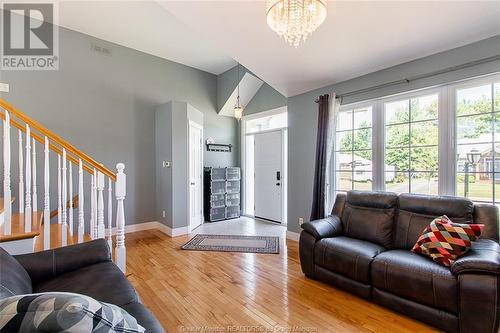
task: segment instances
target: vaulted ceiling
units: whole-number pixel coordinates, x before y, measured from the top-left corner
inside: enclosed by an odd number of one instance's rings
[[[265,1],[63,1],[60,6],[60,25],[161,57],[175,61],[216,74],[220,74],[240,62],[256,75],[286,96],[290,96],[355,77],[398,64],[500,34],[500,1],[328,1],[328,18],[307,41],[297,48],[290,47],[267,27],[265,17]]]

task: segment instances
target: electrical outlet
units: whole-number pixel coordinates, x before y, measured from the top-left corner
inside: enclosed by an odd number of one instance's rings
[[[0,92],[4,92],[8,93],[10,90],[9,84],[5,83],[1,83],[0,81]]]
[[[302,225],[304,223],[304,219],[301,217],[297,219],[299,220],[298,221],[299,225]]]
[[[162,217],[165,218],[166,217],[166,213],[164,209],[162,212]]]

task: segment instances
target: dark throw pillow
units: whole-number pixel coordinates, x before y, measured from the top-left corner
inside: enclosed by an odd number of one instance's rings
[[[86,332],[100,332],[141,333],[146,330],[137,323],[136,319],[118,306],[98,301],[88,296],[73,293],[52,292],[35,294],[17,295],[0,300],[0,332],[70,332],[75,333]]]

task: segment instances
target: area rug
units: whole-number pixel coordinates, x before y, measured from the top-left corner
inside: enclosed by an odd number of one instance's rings
[[[186,250],[210,251],[233,252],[259,253],[274,254],[279,254],[279,237],[261,236],[222,235],[216,235],[198,234],[180,248]]]

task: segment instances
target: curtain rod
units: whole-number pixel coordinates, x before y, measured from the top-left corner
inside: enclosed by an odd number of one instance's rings
[[[493,56],[477,60],[454,66],[448,67],[444,69],[431,72],[402,79],[393,81],[370,87],[356,90],[341,94],[337,95],[337,98],[341,98],[345,97],[364,93],[379,89],[402,84],[407,84],[414,81],[435,76],[459,70],[482,64],[492,62],[500,59],[500,55]]]

